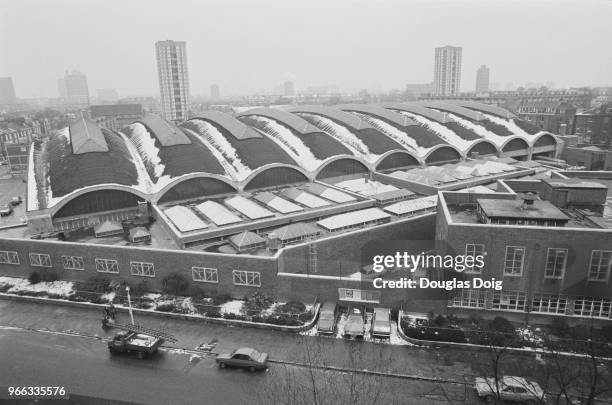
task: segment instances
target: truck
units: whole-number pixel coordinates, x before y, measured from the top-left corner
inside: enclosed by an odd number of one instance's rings
[[[108,346],[110,354],[125,353],[136,353],[139,358],[144,358],[156,353],[160,346],[164,343],[164,338],[162,338],[128,330],[116,333],[112,340],[108,342]]]

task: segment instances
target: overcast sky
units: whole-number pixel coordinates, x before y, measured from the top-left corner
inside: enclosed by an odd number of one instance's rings
[[[491,68],[491,80],[503,89],[508,81],[520,86],[527,82],[554,82],[556,87],[591,85],[612,85],[612,0],[545,1],[475,0],[468,1],[356,0],[210,0],[171,1],[149,0],[0,0],[0,76],[12,76],[18,97],[58,96],[57,80],[65,70],[77,69],[87,74],[91,95],[101,88],[116,88],[121,95],[158,95],[154,44],[158,39],[186,40],[192,94],[208,96],[210,83],[219,83],[222,94],[246,94],[271,89],[290,77],[298,90],[313,85],[336,84],[347,90],[366,88],[373,91],[403,89],[406,83],[423,83],[433,81],[434,47],[446,45],[463,46],[462,91],[473,91],[476,69],[484,63]]]

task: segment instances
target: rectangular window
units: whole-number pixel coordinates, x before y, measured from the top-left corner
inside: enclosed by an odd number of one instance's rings
[[[589,281],[602,281],[607,282],[609,277],[610,268],[612,267],[612,251],[597,250],[593,250],[592,252],[590,264],[589,269],[589,273],[588,277]]]
[[[66,270],[80,270],[80,271],[84,270],[84,262],[83,257],[75,256],[62,256],[62,260],[63,268]]]
[[[516,276],[520,276],[522,274],[524,259],[525,251],[525,247],[511,246],[507,246],[506,249],[504,269],[504,275]]]
[[[562,279],[564,275],[567,260],[568,250],[563,248],[549,248],[547,252],[546,266],[545,271],[545,278],[549,278]]]
[[[485,308],[486,296],[486,291],[478,289],[462,289],[455,291],[452,300],[449,301],[449,306],[453,307],[476,308]]]
[[[532,303],[532,311],[535,312],[549,313],[560,314],[565,314],[567,306],[567,298],[563,296],[553,295],[545,295],[547,294],[540,295],[536,294],[533,298]]]
[[[108,259],[102,259],[96,258],[95,260],[96,270],[97,272],[118,274],[119,272],[118,263],[116,260]]]
[[[130,264],[130,274],[136,276],[155,277],[154,263],[141,262],[137,262],[131,261]]]
[[[34,253],[30,253],[29,256],[31,266],[38,267],[52,267],[51,264],[51,260],[49,255],[47,254]]]
[[[218,283],[218,270],[215,268],[209,268],[193,266],[192,269],[192,277],[194,281],[213,283]]]
[[[236,270],[232,271],[234,285],[252,286],[259,287],[261,286],[260,274],[259,272],[255,272]]]
[[[607,298],[587,297],[578,297],[574,302],[574,315],[587,317],[608,318],[612,318],[611,308],[612,300]]]
[[[485,245],[481,244],[466,244],[465,253],[466,256],[470,256],[475,258],[477,256],[484,256],[485,250]],[[481,273],[482,269],[476,266],[468,267],[466,266],[465,272],[470,273]]]
[[[20,264],[18,253],[15,251],[0,251],[0,264],[12,264],[16,265]]]
[[[492,309],[504,310],[511,311],[524,311],[526,303],[526,294],[522,292],[512,291],[495,291],[493,297]]]

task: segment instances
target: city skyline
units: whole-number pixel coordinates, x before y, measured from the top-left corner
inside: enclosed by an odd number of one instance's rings
[[[91,89],[113,87],[122,95],[154,95],[158,94],[154,57],[150,51],[152,43],[165,38],[181,38],[190,46],[191,92],[195,95],[206,95],[212,83],[220,84],[226,96],[260,93],[288,80],[294,81],[296,90],[331,83],[346,91],[365,89],[373,92],[404,88],[407,83],[427,83],[433,81],[432,49],[451,43],[464,48],[461,92],[475,88],[475,78],[471,73],[484,63],[496,72],[496,81],[517,83],[553,81],[560,87],[611,85],[608,74],[612,69],[612,57],[599,49],[605,49],[605,38],[612,36],[612,29],[603,16],[612,13],[612,3],[596,0],[585,3],[555,3],[559,18],[544,18],[551,3],[543,1],[491,5],[481,1],[466,1],[458,3],[385,1],[385,8],[363,2],[352,8],[350,2],[340,1],[328,6],[316,1],[289,8],[276,1],[259,2],[256,6],[240,1],[232,3],[243,11],[235,20],[227,6],[216,1],[204,5],[185,1],[180,10],[189,9],[188,13],[167,8],[157,1],[147,7],[147,23],[139,25],[138,35],[130,35],[130,19],[142,12],[141,1],[122,5],[122,13],[113,13],[113,5],[98,9],[95,20],[86,22],[72,0],[47,4],[33,0],[9,3],[1,25],[0,46],[7,56],[0,64],[0,76],[13,77],[18,98],[55,97],[56,78],[67,68],[74,68],[87,74]],[[44,42],[20,23],[25,17],[46,33]],[[518,32],[511,26],[505,28],[498,23],[500,17],[511,20],[523,19],[525,28]],[[209,23],[205,33],[195,28],[201,15],[217,15]],[[367,35],[354,37],[344,33],[353,25],[367,27]],[[583,37],[576,36],[574,32],[590,32],[591,47],[583,47]],[[411,15],[412,24],[394,24],[406,15]],[[482,39],[485,32],[496,32],[495,41]],[[107,20],[113,20],[115,29],[111,32],[103,28]],[[228,30],[225,21],[233,21],[241,30]],[[555,32],[556,40],[551,42],[541,32]],[[388,41],[390,30],[403,41]],[[516,46],[522,41],[531,43],[530,48]],[[316,33],[309,29],[315,21],[319,28]],[[444,25],[445,30],[432,30],[431,26]],[[332,69],[319,69],[324,60]],[[536,50],[544,46],[548,49],[545,55]],[[38,17],[53,13],[53,20]],[[341,15],[347,23],[337,24]],[[480,17],[471,16],[477,8]],[[379,58],[386,60],[383,64],[375,62]],[[262,24],[269,19],[276,24]],[[564,29],[570,23],[573,30]],[[40,59],[46,60],[42,69]],[[18,36],[20,41],[9,41]]]

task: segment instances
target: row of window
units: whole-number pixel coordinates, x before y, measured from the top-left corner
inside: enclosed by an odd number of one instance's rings
[[[233,285],[261,287],[261,276],[259,272],[236,270],[232,270]],[[218,283],[218,270],[215,268],[207,268],[194,266],[192,269],[192,279],[199,282]],[[130,261],[130,274],[134,276],[155,277],[155,267],[153,263]],[[97,272],[102,273],[119,274],[119,266],[117,260],[111,259],[95,258],[95,268]],[[70,270],[84,271],[84,259],[80,256],[61,256],[63,269]],[[52,267],[50,255],[38,253],[29,253],[30,266],[37,267]],[[16,251],[0,251],[0,264],[12,264],[16,265],[20,264],[19,257]]]
[[[592,297],[577,297],[572,301],[566,296],[561,295],[539,294],[535,294],[532,299],[531,304],[531,312],[558,314],[565,314],[585,317],[612,318],[612,299],[608,298]],[[520,311],[524,312],[527,306],[527,300],[525,292],[513,291],[493,292],[491,309],[497,310],[514,311]],[[450,307],[475,308],[485,309],[486,305],[487,291],[479,289],[464,289],[456,291],[449,303]]]
[[[592,250],[588,270],[588,281],[600,281],[607,282],[612,268],[612,251],[600,250]],[[564,248],[548,248],[547,252],[544,275],[545,278],[556,279],[564,279],[568,255],[568,249]],[[519,246],[507,246],[505,252],[503,274],[506,276],[521,276],[523,271],[525,255],[525,247]],[[466,244],[465,255],[476,256],[485,255],[485,245],[481,244]],[[467,273],[480,273],[482,269],[475,267],[466,269]]]

